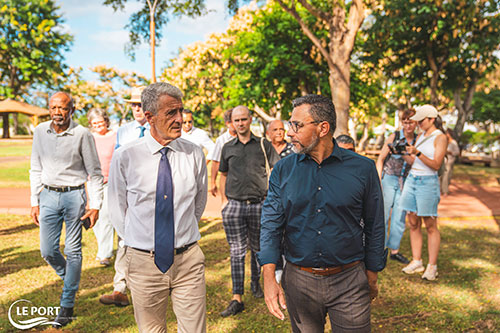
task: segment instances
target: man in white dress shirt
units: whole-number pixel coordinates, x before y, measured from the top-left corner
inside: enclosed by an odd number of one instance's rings
[[[144,114],[141,103],[141,94],[144,88],[145,87],[137,87],[132,89],[131,98],[124,101],[129,103],[132,109],[132,113],[135,120],[120,127],[117,131],[116,149],[127,143],[131,142],[139,138],[144,136],[144,134],[150,130],[150,126],[145,117]]]
[[[131,98],[124,101],[131,105],[134,121],[128,123],[120,127],[117,132],[116,149],[126,144],[137,140],[141,138],[150,131],[150,126],[144,114],[141,103],[141,94],[144,88],[144,87],[132,88]],[[113,280],[113,292],[110,294],[105,294],[100,297],[99,300],[102,304],[108,305],[125,306],[129,305],[129,300],[127,294],[127,288],[125,276],[126,266],[124,251],[124,242],[118,235],[118,243],[114,265],[115,273]]]
[[[76,292],[78,291],[81,273],[82,259],[81,241],[82,237],[82,220],[89,218],[90,222],[89,227],[93,227],[98,218],[98,213],[102,203],[103,178],[93,136],[88,129],[72,121],[72,116],[75,110],[73,98],[66,92],[57,92],[50,98],[49,109],[51,120],[40,124],[34,131],[30,173],[31,195],[31,216],[35,224],[40,227],[40,247],[42,256],[63,280],[63,290],[60,301],[60,310],[55,320],[54,327],[63,327],[72,321]],[[60,238],[64,220],[66,234],[64,251],[66,258],[60,253]],[[89,197],[89,210],[86,211],[87,197],[85,187],[86,181]]]
[[[184,109],[182,113],[183,122],[182,123],[182,130],[181,137],[189,141],[198,145],[206,150],[209,155],[214,147],[214,142],[210,138],[207,133],[207,132],[194,126],[193,112],[188,109]]]
[[[218,191],[217,182],[217,177],[219,170],[220,161],[222,149],[224,144],[236,137],[236,132],[232,124],[231,117],[232,113],[232,109],[228,109],[224,114],[224,119],[227,131],[220,135],[216,140],[214,148],[211,153],[207,154],[206,159],[211,162],[211,175],[210,179],[211,186],[210,191],[213,196],[217,196]]]
[[[109,207],[111,220],[118,234],[125,241],[125,254],[128,264],[126,276],[128,286],[131,291],[135,318],[140,332],[166,332],[166,314],[168,298],[170,296],[180,332],[206,332],[206,293],[204,271],[204,256],[197,242],[200,238],[198,223],[206,206],[207,178],[205,159],[201,147],[181,138],[182,114],[182,94],[179,89],[167,83],[153,83],[142,92],[142,104],[145,115],[151,127],[145,137],[116,150],[112,160],[109,177]]]

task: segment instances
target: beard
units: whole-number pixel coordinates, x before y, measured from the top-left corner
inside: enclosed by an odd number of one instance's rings
[[[305,146],[301,143],[297,141],[297,142],[300,146],[299,150],[298,148],[298,153],[301,154],[308,154],[318,145],[319,141],[319,137],[315,134],[314,133],[311,144]]]

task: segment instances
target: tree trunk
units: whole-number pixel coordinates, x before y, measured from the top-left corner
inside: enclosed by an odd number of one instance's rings
[[[4,113],[2,114],[3,120],[3,138],[10,138],[9,127],[9,113]]]
[[[18,113],[13,113],[13,123],[14,131],[14,135],[18,134],[19,130],[18,132],[19,126]]]
[[[358,145],[357,151],[364,151],[365,149],[366,143],[368,139],[369,135],[368,129],[369,127],[370,122],[368,122],[363,124],[363,133]]]
[[[338,65],[330,69],[329,81],[331,92],[332,100],[335,106],[337,119],[336,124],[336,129],[334,135],[335,137],[341,134],[347,134],[348,132],[349,109],[350,93],[350,78],[349,74],[350,70],[350,65],[348,61],[341,67]]]
[[[473,77],[470,82],[466,90],[464,100],[462,100],[461,95],[461,89],[457,88],[454,92],[454,98],[455,106],[458,112],[456,125],[454,129],[455,134],[457,138],[461,137],[466,122],[471,116],[473,112],[472,103],[472,99],[474,95],[477,83],[477,77]]]
[[[151,56],[152,74],[152,78],[151,82],[154,83],[156,82],[155,65],[155,13],[158,0],[155,0],[153,4],[151,4],[150,0],[148,0],[148,3],[150,11],[150,42]]]

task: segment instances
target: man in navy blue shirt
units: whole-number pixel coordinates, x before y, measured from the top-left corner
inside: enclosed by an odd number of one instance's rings
[[[284,316],[278,304],[288,309],[293,332],[319,332],[324,330],[325,319],[328,312],[333,331],[354,330],[358,332],[370,332],[370,301],[377,296],[377,273],[384,268],[387,256],[384,250],[384,218],[383,199],[379,179],[374,162],[353,152],[339,147],[333,138],[336,124],[335,107],[329,98],[316,95],[308,95],[295,99],[288,134],[298,153],[281,160],[275,165],[270,178],[269,191],[262,210],[260,250],[258,257],[263,268],[265,300],[269,310],[276,317],[283,320]],[[285,239],[285,256],[287,261],[282,280],[283,292],[275,279],[275,269],[280,253],[280,244],[283,234]]]

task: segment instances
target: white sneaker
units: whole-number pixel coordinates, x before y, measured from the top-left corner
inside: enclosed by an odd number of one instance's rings
[[[422,261],[412,260],[407,266],[402,269],[403,272],[407,274],[413,274],[418,272],[422,272],[424,271],[424,267]]]
[[[422,279],[427,279],[425,280],[431,281],[436,280],[437,276],[438,276],[437,265],[432,265],[428,264],[426,269],[423,275],[422,274]]]

